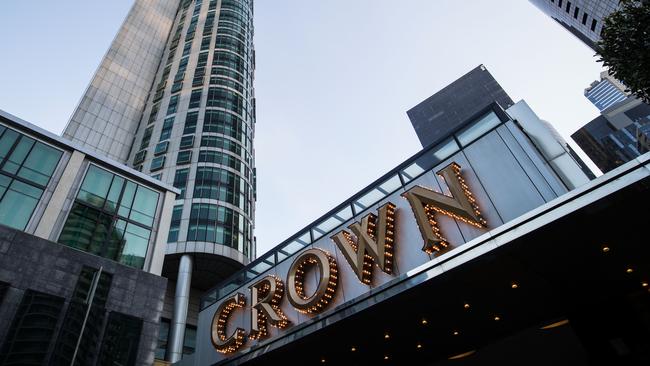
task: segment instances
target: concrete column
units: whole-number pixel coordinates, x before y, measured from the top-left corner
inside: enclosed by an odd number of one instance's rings
[[[34,235],[42,238],[48,240],[56,241],[57,238],[52,238],[52,233],[58,218],[61,214],[66,199],[80,170],[86,155],[78,151],[74,151],[71,156],[53,193],[47,205],[39,223],[35,231]]]
[[[174,363],[181,360],[183,352],[183,344],[188,310],[191,282],[193,264],[191,255],[185,254],[180,259],[175,294],[173,318],[170,327],[170,336],[168,342],[168,361]]]
[[[166,192],[163,196],[163,200],[162,207],[160,211],[160,217],[156,237],[150,252],[151,261],[149,267],[149,272],[156,275],[160,276],[162,272],[163,264],[166,251],[167,242],[173,209],[176,198],[176,194],[172,192]]]

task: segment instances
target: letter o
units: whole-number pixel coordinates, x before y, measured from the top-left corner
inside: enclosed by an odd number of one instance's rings
[[[294,307],[298,311],[302,313],[317,314],[324,310],[332,299],[336,291],[338,283],[337,266],[335,259],[331,255],[320,249],[313,248],[305,251],[298,256],[291,265],[288,275],[287,281],[288,297],[289,301]],[[304,291],[304,287],[306,268],[312,265],[316,265],[319,272],[319,283],[317,289],[311,296],[307,296]]]

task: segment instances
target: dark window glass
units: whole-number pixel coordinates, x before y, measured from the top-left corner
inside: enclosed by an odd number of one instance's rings
[[[201,141],[201,147],[212,147],[219,148],[230,151],[240,156],[242,155],[242,150],[241,145],[229,139],[217,136],[202,136]]]
[[[187,355],[195,353],[196,343],[196,331],[197,331],[196,327],[190,325],[186,325],[183,347],[183,354]]]
[[[170,229],[168,237],[168,242],[174,242],[178,241],[181,222],[183,205],[178,205],[174,206],[170,225]]]
[[[245,203],[249,194],[249,185],[240,177],[236,174],[226,170],[214,167],[198,167],[195,179],[195,183],[193,195],[194,198],[206,198],[224,201],[239,207],[243,210],[247,210]]]
[[[190,100],[189,104],[189,108],[196,108],[200,107],[202,91],[201,89],[197,89],[192,91]]]
[[[141,319],[116,312],[111,312],[109,315],[103,340],[97,364],[101,366],[113,366],[118,365],[131,366],[136,365],[136,360],[142,327],[143,321]]]
[[[185,43],[182,56],[186,56],[190,54],[191,49],[192,45],[192,41],[190,39],[190,41]]]
[[[147,152],[146,148],[145,150],[142,150],[136,153],[133,160],[133,165],[137,165],[143,162],[146,157],[147,153]]]
[[[185,151],[179,151],[178,155],[177,156],[177,164],[189,164],[191,161],[192,152],[191,150],[187,150]]]
[[[62,152],[17,132],[0,125],[0,223],[20,230],[24,230],[42,194],[59,162]]]
[[[212,87],[208,89],[208,94],[206,104],[209,107],[216,107],[223,108],[227,110],[231,111],[240,115],[244,115],[245,105],[242,96],[230,90],[216,87]]]
[[[198,112],[194,111],[196,112],[189,112],[186,117],[184,129],[183,134],[191,134],[195,133],[198,119]]]
[[[176,171],[174,179],[173,186],[181,190],[179,197],[178,198],[180,199],[185,198],[185,192],[188,178],[189,174],[189,168],[184,168],[186,169],[180,169]]]
[[[591,31],[595,31],[597,23],[597,20],[596,19],[592,19],[591,28],[590,27]]]
[[[580,8],[576,6],[574,9],[573,19],[574,17],[574,19],[578,19],[579,12]]]
[[[170,138],[173,127],[175,117],[169,117],[164,120],[163,124],[159,141],[163,141],[168,139]],[[174,96],[177,97],[179,96]]]
[[[229,136],[241,141],[243,137],[244,124],[242,119],[230,113],[220,111],[206,110],[204,117],[203,132],[209,132],[218,133]]]
[[[145,258],[154,217],[159,196],[157,192],[134,183],[91,164],[59,238],[58,242],[74,248],[105,257],[138,268],[142,268]]]
[[[188,136],[184,136],[181,138],[179,148],[182,149],[189,149],[193,147],[194,143],[194,135],[186,135]]]
[[[155,351],[155,359],[161,360],[165,360],[167,357],[167,347],[169,335],[170,327],[170,320],[168,319],[161,318],[159,328],[157,347]]]
[[[2,348],[0,352],[0,365],[28,365],[38,366],[44,363],[50,343],[54,338],[55,329],[64,305],[64,299],[62,298],[26,289],[20,305],[10,326]]]
[[[144,131],[140,147],[140,150],[146,149],[148,146],[150,142],[154,126],[149,126]]]
[[[559,0],[558,3],[558,7],[560,7],[561,8],[563,4],[563,0]]]
[[[112,281],[112,277],[109,273],[92,268],[84,266],[81,271],[60,331],[52,360],[51,365],[71,365],[74,357],[74,365],[91,365],[98,350],[105,314],[105,307]],[[79,345],[76,356],[74,354],[78,343]],[[86,314],[88,315],[85,324]]]
[[[587,25],[586,24],[588,18],[588,14],[586,13],[583,14],[582,23],[583,25]]]
[[[565,9],[567,14],[570,13],[571,6],[571,2],[569,1],[568,1]]]
[[[205,53],[200,53],[197,62],[197,67],[205,67],[207,64],[208,57],[209,53],[207,52],[203,52]]]
[[[179,99],[179,95],[175,95],[171,97],[170,98],[170,99],[167,111],[167,115],[173,114],[176,113],[178,105]],[[173,88],[172,90],[172,94],[174,92]]]
[[[152,159],[150,167],[150,169],[149,169],[151,172],[162,169],[164,166],[166,158],[165,156],[159,156]]]
[[[155,147],[154,151],[154,155],[158,155],[166,153],[168,149],[169,143],[169,141],[165,141],[158,143]]]

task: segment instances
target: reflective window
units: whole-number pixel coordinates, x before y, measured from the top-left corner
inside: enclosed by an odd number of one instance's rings
[[[501,123],[500,119],[498,117],[494,112],[491,112],[486,115],[482,117],[477,121],[465,128],[457,134],[458,141],[460,142],[463,147],[467,145]]]
[[[214,204],[209,204],[197,203],[192,205],[187,237],[187,241],[202,241],[211,242],[232,247],[239,250],[243,250],[244,242],[248,244],[249,238],[247,238],[248,224],[247,220],[232,209]]]
[[[80,341],[74,365],[85,365],[92,364],[98,349],[105,316],[105,307],[113,276],[105,271],[100,273],[97,269],[84,266],[79,276],[66,313],[53,355],[52,365],[70,365],[75,354],[75,349],[79,340]]]
[[[13,130],[0,125],[0,223],[20,230],[24,230],[29,220],[61,158],[63,152],[21,134]]]
[[[180,169],[176,170],[175,176],[174,179],[173,186],[181,191],[177,198],[177,199],[181,199],[185,198],[185,194],[189,173],[189,168],[183,168],[185,169]]]
[[[149,169],[151,172],[162,169],[164,166],[166,158],[165,156],[160,156],[153,158],[151,162],[150,169]]]
[[[200,106],[202,91],[201,89],[197,89],[192,91],[188,108],[196,108],[200,107]]]
[[[102,366],[112,366],[116,365],[131,366],[136,365],[138,349],[137,345],[139,344],[143,323],[142,319],[112,311],[109,315],[102,343],[97,365]]]
[[[177,158],[176,164],[189,164],[191,161],[192,152],[191,150],[188,150],[184,151],[179,151]]]
[[[169,143],[169,141],[164,141],[157,144],[156,145],[154,149],[154,155],[158,155],[166,153],[168,149]]]
[[[400,173],[405,183],[407,183],[434,167],[457,152],[460,148],[453,138],[451,138],[428,151],[409,166],[403,169]]]
[[[163,124],[159,141],[163,141],[168,139],[170,138],[174,122],[174,117],[169,117],[164,120]]]
[[[178,241],[178,239],[180,228],[182,215],[183,205],[178,205],[173,208],[169,234],[168,237],[168,241],[169,243]]]
[[[189,112],[186,117],[184,129],[183,134],[191,134],[195,133],[198,119],[198,112]]]
[[[30,290],[26,290],[11,324],[2,324],[9,327],[4,343],[0,351],[0,365],[39,365],[44,364],[50,344],[55,337],[55,330],[65,302],[63,298]]]
[[[88,170],[60,236],[58,242],[68,246],[114,260],[133,267],[139,268],[143,267],[159,198],[159,193],[118,176],[91,164]]]

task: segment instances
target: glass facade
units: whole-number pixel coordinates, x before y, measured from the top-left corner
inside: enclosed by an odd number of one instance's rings
[[[47,185],[59,162],[62,155],[61,151],[33,139],[5,126],[0,125],[0,223],[21,230],[25,229]]]
[[[58,320],[64,306],[64,299],[59,297],[31,290],[26,290],[14,319],[10,326],[7,336],[0,352],[0,365],[28,365],[38,366],[43,364],[47,356],[49,345],[55,337],[56,328]]]
[[[109,314],[105,332],[97,365],[104,366],[109,366],[120,365],[129,366],[136,365],[136,359],[143,321],[141,319],[116,312],[112,312]]]
[[[139,128],[131,161],[145,173],[161,175],[161,180],[182,190],[178,200],[190,201],[190,209],[174,211],[174,219],[168,238],[170,243],[203,241],[227,246],[249,255],[253,239],[252,234],[255,198],[253,140],[255,117],[253,91],[254,58],[253,43],[253,0],[187,0],[182,2],[168,41],[167,50],[158,71],[157,79]],[[222,222],[216,212],[223,212],[227,220]],[[157,143],[150,136],[160,134]]]
[[[143,268],[159,198],[159,194],[154,191],[94,165],[90,165],[58,241],[65,245],[120,262],[127,265],[138,268]]]
[[[167,347],[169,339],[170,329],[170,320],[162,318],[160,323],[157,346],[155,353],[155,358],[161,360],[167,359]],[[196,335],[197,329],[195,326],[187,325],[185,331],[185,336],[183,344],[183,354],[187,355],[195,353],[196,345]]]

